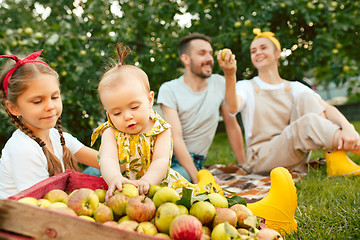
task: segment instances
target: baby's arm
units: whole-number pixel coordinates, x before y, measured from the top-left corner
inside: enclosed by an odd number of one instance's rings
[[[143,186],[139,187],[139,192],[142,191],[142,193],[147,193],[149,186],[154,185],[158,185],[165,177],[167,172],[170,159],[169,158],[171,150],[171,133],[170,129],[168,129],[158,135],[155,143],[152,161],[147,171],[144,176],[139,180],[144,181],[149,184],[143,184]]]
[[[99,151],[100,161],[100,168],[102,175],[104,179],[108,185],[108,190],[106,196],[108,198],[112,196],[116,188],[122,191],[122,184],[129,183],[135,185],[137,185],[133,182],[122,176],[119,163],[118,156],[118,150],[116,142],[114,135],[114,129],[109,128],[104,131],[101,141],[101,146]]]

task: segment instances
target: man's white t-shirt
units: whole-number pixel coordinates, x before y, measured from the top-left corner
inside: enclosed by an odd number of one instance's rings
[[[7,198],[20,192],[49,177],[47,161],[44,152],[37,142],[32,139],[20,130],[18,128],[12,135],[6,144],[2,151],[2,155],[0,159],[0,199]],[[54,149],[54,153],[63,166],[63,152],[60,140],[60,136],[57,130],[53,128],[50,131],[50,138]],[[71,135],[67,133],[64,133],[65,143],[73,155],[84,146],[81,142]]]
[[[205,90],[201,92],[194,92],[185,84],[183,76],[165,83],[160,87],[158,95],[157,103],[162,104],[175,110],[178,112],[181,124],[183,137],[186,146],[189,152],[201,155],[206,156],[214,137],[217,128],[220,115],[219,112],[220,106],[224,103],[225,91],[225,79],[222,75],[214,74],[207,79],[207,86]]]
[[[245,131],[245,137],[247,141],[252,135],[252,133],[254,114],[255,104],[254,93],[254,89],[253,85],[250,80],[244,80],[236,82],[236,91],[237,95],[241,96],[243,101],[239,111],[241,112],[242,119]],[[291,92],[295,102],[298,96],[304,93],[312,93],[321,98],[318,94],[308,87],[301,83],[296,81],[291,81],[290,84]],[[274,90],[281,89],[285,88],[284,82],[280,84],[269,84],[263,81],[257,76],[254,79],[256,83],[261,90]]]

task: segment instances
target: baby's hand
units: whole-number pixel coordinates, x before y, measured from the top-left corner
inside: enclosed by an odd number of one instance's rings
[[[143,180],[139,179],[141,180],[136,180],[132,181],[138,186],[139,193],[140,195],[144,195],[147,194],[150,187],[150,185],[147,181]]]
[[[122,191],[122,185],[126,183],[132,184],[138,187],[136,183],[133,182],[135,181],[131,181],[121,175],[117,175],[110,180],[108,184],[108,190],[106,194],[106,201],[111,197],[112,197],[115,190],[117,189],[120,191]]]

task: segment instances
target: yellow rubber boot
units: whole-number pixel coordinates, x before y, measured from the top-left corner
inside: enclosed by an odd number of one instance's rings
[[[283,234],[285,232],[289,234],[297,230],[297,223],[294,217],[297,206],[297,198],[296,189],[291,175],[288,170],[282,167],[277,167],[272,170],[270,174],[271,180],[271,185],[270,189],[268,193],[264,198],[257,202],[247,204],[247,207],[252,211],[254,215],[261,217],[265,219],[265,225],[269,228],[273,229]]]
[[[211,187],[210,192],[215,192],[213,188],[215,188],[217,192],[223,195],[224,195],[222,188],[217,184],[214,177],[209,171],[205,169],[200,169],[202,170],[198,171],[196,177],[197,175],[198,182],[197,186],[199,187],[200,193],[202,193],[206,192],[204,186],[210,184],[210,183],[212,184]]]
[[[347,156],[345,151],[336,151],[329,153],[325,151],[324,151],[327,167],[327,175],[330,176],[360,176],[360,166],[356,164],[351,160]]]

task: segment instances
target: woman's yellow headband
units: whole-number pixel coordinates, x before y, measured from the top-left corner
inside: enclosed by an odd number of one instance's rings
[[[257,36],[254,37],[254,41],[257,38],[262,37],[267,38],[274,43],[277,49],[280,50],[281,50],[281,46],[279,41],[274,37],[275,34],[271,32],[260,32],[262,31],[258,28],[254,28],[253,31],[253,33],[257,35]]]

